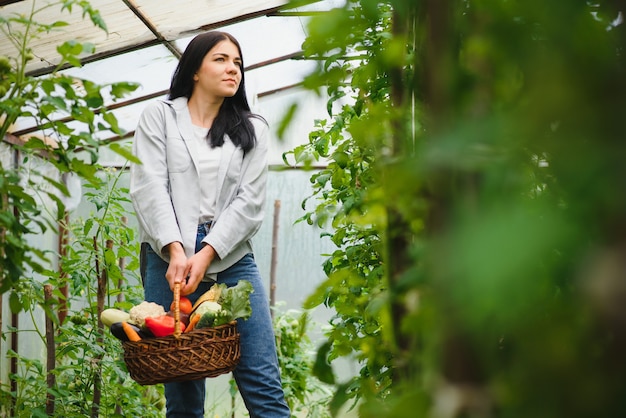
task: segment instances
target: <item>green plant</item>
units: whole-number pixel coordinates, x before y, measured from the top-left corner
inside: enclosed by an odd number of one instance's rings
[[[0,57],[0,136],[10,137],[13,124],[18,120],[28,121],[40,129],[38,134],[12,139],[13,159],[0,162],[2,199],[0,206],[0,293],[10,292],[9,303],[13,314],[25,313],[31,321],[21,321],[19,329],[9,328],[2,340],[13,334],[26,338],[35,346],[42,344],[54,356],[55,367],[47,374],[48,364],[9,350],[9,360],[17,366],[17,373],[9,375],[11,381],[0,386],[1,414],[16,416],[120,416],[122,411],[128,415],[160,416],[162,407],[162,395],[159,388],[142,388],[128,378],[121,356],[121,345],[100,325],[99,314],[104,305],[126,307],[140,298],[136,276],[138,250],[133,229],[123,221],[129,210],[128,191],[119,184],[123,172],[106,172],[98,163],[100,148],[106,146],[126,159],[136,162],[128,147],[101,139],[106,133],[123,134],[114,115],[106,107],[106,101],[115,101],[137,88],[136,84],[123,82],[101,85],[89,80],[72,78],[61,70],[67,66],[79,66],[81,53],[93,51],[93,45],[69,41],[57,48],[60,58],[57,67],[47,76],[34,77],[26,72],[27,63],[34,58],[30,44],[51,31],[60,30],[67,24],[61,20],[45,25],[37,22],[37,16],[57,8],[62,11],[80,8],[99,29],[107,30],[99,14],[87,1],[69,0],[38,5],[33,1],[29,16],[0,16],[0,29],[15,48],[16,56]],[[88,218],[71,220],[66,203],[71,194],[65,180],[71,173],[87,191],[84,196],[95,208]],[[47,249],[37,240],[28,238],[51,231],[68,231],[70,242],[63,243],[60,255]],[[42,318],[55,326],[54,342],[44,331]],[[44,298],[44,287],[53,290],[51,297]],[[51,257],[59,260],[59,270],[55,270]],[[127,261],[126,270],[117,264],[119,260]]]
[[[26,358],[16,353],[9,353],[18,360],[20,370],[16,377],[18,392],[12,396],[7,387],[0,387],[0,398],[12,399],[13,409],[15,417],[46,416],[46,393],[54,395],[54,416],[63,417],[93,416],[95,410],[97,416],[161,416],[163,406],[162,387],[142,387],[130,379],[123,361],[121,343],[104,327],[99,324],[98,287],[102,277],[106,278],[106,294],[105,305],[126,310],[143,299],[135,272],[138,268],[138,245],[133,227],[125,224],[123,220],[129,209],[128,190],[118,184],[124,171],[102,171],[101,184],[88,186],[85,197],[93,206],[93,210],[86,219],[76,217],[68,227],[72,231],[66,254],[61,260],[64,272],[47,271],[49,279],[44,282],[21,280],[22,291],[30,302],[28,311],[32,319],[32,329],[25,328],[20,331],[38,339],[45,345],[45,334],[38,326],[37,313],[43,309],[49,317],[55,318],[57,332],[55,338],[56,366],[52,373],[55,378],[55,385],[49,389],[44,365],[41,361]],[[43,284],[58,289],[70,280],[68,299],[57,291],[51,300],[43,300]],[[56,314],[63,300],[68,310],[68,319],[60,324]],[[121,270],[119,261],[125,259],[125,268]],[[94,395],[99,392],[99,400],[96,406]]]
[[[383,233],[387,218],[382,174],[374,162],[384,160],[391,144],[389,133],[391,116],[389,75],[379,64],[389,60],[391,13],[390,5],[381,4],[372,10],[353,2],[349,7],[332,11],[321,20],[312,20],[310,34],[304,45],[305,56],[321,60],[318,71],[307,78],[304,84],[314,89],[327,88],[329,120],[316,120],[316,130],[310,133],[309,142],[286,154],[285,161],[291,156],[294,163],[307,165],[312,161],[328,161],[326,166],[310,176],[314,194],[302,204],[313,208],[299,220],[322,226],[330,223],[331,231],[322,233],[338,247],[324,263],[323,269],[328,278],[305,302],[305,308],[312,308],[322,303],[336,311],[332,320],[327,342],[320,350],[314,372],[325,383],[339,385],[332,406],[334,412],[351,398],[355,401],[366,396],[386,396],[391,380],[392,341],[383,332],[383,325],[389,325],[388,296],[383,260],[384,246]],[[360,374],[340,383],[333,373],[329,363],[340,357],[354,358],[361,366]],[[341,28],[350,28],[349,33]],[[417,219],[414,228],[420,225]]]
[[[60,58],[56,68],[47,76],[35,77],[27,73],[27,65],[34,58],[31,43],[52,31],[60,30],[68,24],[61,20],[48,24],[37,23],[37,16],[57,9],[70,11],[74,8],[81,8],[84,15],[89,17],[97,28],[106,30],[106,26],[99,13],[86,0],[47,2],[40,6],[34,0],[29,15],[0,16],[0,29],[15,49],[17,55],[0,58],[0,138],[4,139],[19,118],[41,128],[37,135],[30,135],[12,147],[19,152],[11,165],[0,161],[0,191],[3,198],[0,203],[0,294],[14,290],[25,271],[41,272],[47,260],[43,251],[28,244],[25,235],[40,234],[56,224],[57,219],[62,219],[65,209],[64,198],[70,194],[60,175],[64,173],[73,173],[85,181],[97,184],[97,163],[100,147],[106,146],[126,158],[132,158],[128,150],[114,143],[109,144],[99,139],[107,131],[118,135],[122,134],[115,117],[106,107],[105,98],[118,99],[137,88],[136,84],[121,82],[102,86],[92,81],[69,76],[60,70],[66,66],[80,66],[80,54],[94,52],[94,45],[69,40],[57,48]],[[58,171],[59,175],[49,175],[44,171],[37,173],[26,167],[26,162],[41,156]],[[29,302],[22,300],[20,293],[13,291],[10,299],[12,312],[17,312]],[[57,212],[50,220],[42,216],[41,207],[44,203],[57,205]],[[34,198],[32,190],[49,200],[43,202]]]
[[[314,348],[308,334],[310,326],[310,315],[306,312],[289,311],[283,312],[274,307],[274,329],[276,336],[279,364],[281,371],[282,383],[286,398],[293,415],[304,416],[311,418],[324,418],[330,416],[327,406],[331,393],[329,387],[312,375],[312,370],[314,363]]]
[[[336,384],[333,408],[349,400],[360,400],[359,416],[527,417],[622,415],[626,408],[620,397],[625,367],[620,355],[625,346],[621,289],[624,256],[626,199],[619,191],[626,176],[620,156],[625,154],[622,117],[626,87],[624,80],[626,31],[620,2],[576,2],[557,5],[540,1],[462,0],[373,2],[356,0],[312,21],[304,53],[322,63],[306,82],[312,89],[329,89],[329,120],[320,122],[309,143],[291,153],[299,164],[310,158],[329,161],[328,168],[312,175],[314,194],[303,218],[311,223],[332,223],[331,237],[339,247],[324,266],[329,279],[308,299],[308,308],[324,303],[336,309],[322,350],[317,374]],[[327,361],[343,355],[352,355],[362,362],[361,374],[338,382]],[[371,175],[358,182],[353,177],[364,151],[371,152],[367,167]],[[369,335],[378,337],[377,344],[368,344]],[[357,232],[351,240],[345,239],[349,230]]]

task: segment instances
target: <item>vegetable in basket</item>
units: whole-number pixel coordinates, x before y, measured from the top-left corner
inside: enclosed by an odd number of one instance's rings
[[[196,316],[200,316],[195,326],[197,328],[202,328],[216,326],[221,324],[219,318],[223,317],[230,318],[229,313],[221,307],[219,303],[212,301],[205,301],[199,305],[194,314]],[[227,320],[225,323],[231,322]]]
[[[199,298],[195,305],[190,317],[190,324],[193,323],[192,329],[197,329],[209,327],[214,327],[225,324],[237,319],[245,319],[249,318],[252,312],[249,297],[253,290],[251,283],[246,280],[241,280],[234,286],[228,287],[224,284],[214,284],[211,289]]]
[[[166,314],[158,317],[146,317],[145,322],[147,329],[151,331],[154,336],[158,337],[162,337],[174,334],[175,328],[175,321],[174,317]],[[185,328],[185,324],[181,321],[180,325],[181,333]]]
[[[179,299],[179,313],[188,315],[191,313],[192,309],[192,305],[191,301],[186,297],[182,296]],[[174,302],[173,300],[170,306],[170,312],[174,312]]]
[[[100,317],[102,323],[106,326],[110,328],[114,323],[120,323],[124,321],[129,321],[131,315],[127,312],[119,309],[113,308],[109,308],[103,310]]]
[[[141,328],[145,328],[145,319],[148,317],[159,317],[166,314],[164,307],[156,303],[144,301],[139,304],[132,307],[129,312],[130,316],[129,320],[127,322],[135,324]]]
[[[129,341],[136,342],[141,340],[142,339],[138,332],[128,323],[128,322],[125,321],[121,322],[122,328]]]
[[[141,339],[154,338],[154,335],[148,330],[142,329],[133,324],[131,324],[125,321],[122,321],[111,324],[110,328],[110,332],[117,338],[122,341],[129,341],[128,328],[129,327],[137,333]],[[125,330],[123,324],[125,322],[126,322],[128,326]]]

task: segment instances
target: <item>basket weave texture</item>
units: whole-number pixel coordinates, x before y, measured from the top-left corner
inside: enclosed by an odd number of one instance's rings
[[[174,296],[174,316],[176,323],[176,330],[173,335],[156,338],[148,338],[135,342],[123,341],[124,359],[130,375],[137,383],[144,385],[150,385],[162,383],[186,381],[217,376],[232,371],[240,360],[240,338],[235,321],[217,327],[196,329],[186,333],[180,333],[180,313],[179,309],[180,287],[175,285]]]
[[[137,342],[123,342],[124,359],[131,377],[138,383],[144,385],[191,380],[217,376],[232,371],[236,366],[240,357],[239,335],[236,326],[236,321],[213,328],[196,329],[187,333],[182,333],[178,338],[174,335],[165,337],[145,339]]]

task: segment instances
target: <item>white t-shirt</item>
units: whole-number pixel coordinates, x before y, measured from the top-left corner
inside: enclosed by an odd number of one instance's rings
[[[209,140],[207,136],[209,129],[193,125],[194,137],[198,144],[198,156],[200,179],[201,194],[200,199],[200,208],[199,223],[203,223],[213,219],[215,213],[217,176],[222,149],[222,147],[212,148]]]

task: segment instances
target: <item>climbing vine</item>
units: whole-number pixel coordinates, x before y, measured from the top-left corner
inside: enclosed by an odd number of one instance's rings
[[[318,121],[309,142],[285,156],[288,164],[326,163],[326,167],[312,174],[313,195],[304,203],[303,221],[326,226],[325,234],[338,246],[323,266],[327,279],[308,300],[307,307],[325,304],[335,309],[326,343],[318,351],[315,374],[336,387],[332,410],[358,403],[360,416],[444,416],[448,417],[616,415],[625,410],[615,393],[620,392],[623,363],[617,356],[626,340],[620,323],[625,311],[614,297],[622,282],[616,260],[624,257],[626,199],[619,192],[625,169],[616,156],[625,152],[618,108],[624,107],[624,8],[620,2],[584,2],[555,5],[539,1],[466,0],[373,2],[352,0],[311,22],[304,54],[320,64],[304,85],[329,95],[328,118]],[[336,376],[331,365],[340,357],[353,358],[362,366],[356,376]]]

